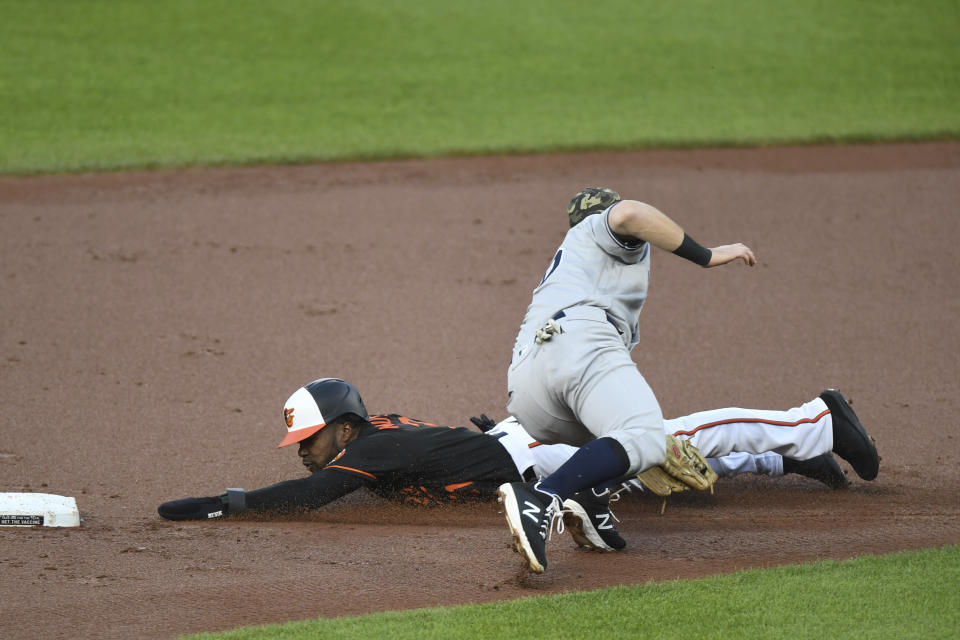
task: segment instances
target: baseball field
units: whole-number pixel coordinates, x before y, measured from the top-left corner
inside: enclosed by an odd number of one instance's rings
[[[954,424],[959,411],[960,187],[960,7],[954,2],[673,3],[495,2],[464,6],[437,2],[16,2],[0,2],[0,491],[76,496],[83,521],[79,528],[0,528],[0,636],[20,638],[168,638],[197,633],[216,638],[404,637],[956,637],[960,624],[960,440]],[[668,500],[632,494],[613,506],[629,548],[616,554],[589,554],[554,533],[546,575],[525,575],[495,503],[419,508],[391,504],[363,490],[309,515],[177,523],[159,519],[155,507],[167,499],[262,486],[304,474],[294,451],[278,449],[283,401],[301,384],[321,376],[342,376],[360,388],[371,412],[398,412],[443,424],[467,425],[474,414],[505,418],[505,370],[529,294],[566,230],[565,205],[574,191],[599,183],[662,208],[706,245],[743,241],[756,251],[759,266],[706,271],[662,252],[654,253],[651,291],[634,357],[669,417],[727,405],[785,410],[836,386],[849,396],[883,456],[878,479],[834,491],[808,478],[745,476],[720,481],[715,495],[689,493]]]

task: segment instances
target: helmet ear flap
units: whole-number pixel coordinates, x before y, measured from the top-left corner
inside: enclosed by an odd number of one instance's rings
[[[619,193],[608,187],[588,187],[577,193],[571,200],[568,206],[568,217],[571,228],[590,215],[601,212],[622,199]]]

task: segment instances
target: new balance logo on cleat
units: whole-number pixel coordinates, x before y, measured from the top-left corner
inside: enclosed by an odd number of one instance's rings
[[[613,521],[617,520],[615,515],[609,509],[610,494],[609,490],[598,496],[590,489],[578,493],[564,501],[564,522],[578,546],[586,550],[605,551],[625,549],[626,543],[615,528]]]
[[[551,528],[555,519],[559,519],[560,504],[558,499],[535,489],[534,485],[525,483],[507,483],[500,486],[497,492],[499,501],[503,504],[506,521],[513,537],[515,550],[524,557],[531,571],[542,574],[547,567],[545,547],[548,532]]]
[[[523,515],[529,518],[534,522],[539,524],[541,512],[541,508],[537,505],[529,501],[525,501],[523,506],[527,507],[522,511]]]

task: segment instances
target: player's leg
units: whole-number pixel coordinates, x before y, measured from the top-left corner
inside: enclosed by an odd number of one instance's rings
[[[721,477],[730,477],[746,473],[779,477],[789,474],[798,474],[821,482],[834,489],[841,489],[849,484],[845,474],[831,453],[826,453],[801,461],[785,458],[776,453],[768,452],[762,454],[734,453],[720,457],[707,459],[712,469]]]
[[[662,462],[665,456],[665,443],[660,410],[655,397],[637,370],[614,327],[605,321],[563,320],[564,332],[534,348],[511,367],[508,377],[510,396],[507,407],[533,438],[548,444],[565,444],[581,447],[567,461],[539,483],[542,489],[562,500],[577,492]]]
[[[540,481],[541,488],[564,499],[576,493],[662,463],[666,454],[662,414],[655,396],[633,362],[615,330],[607,322],[585,321],[571,321],[571,331],[555,338],[556,342],[538,355],[544,368],[556,382],[553,391],[579,429],[578,435],[586,430],[593,439],[585,444],[553,473]]]
[[[665,421],[664,428],[678,437],[686,437],[707,457],[718,457],[734,452],[763,453],[771,451],[795,460],[806,460],[831,451],[833,444],[833,436],[831,414],[823,400],[816,398],[800,406],[784,411],[747,409],[732,407],[701,412]]]
[[[771,452],[760,454],[754,454],[738,452],[719,457],[707,458],[707,462],[719,477],[731,477],[745,473],[761,475],[767,475],[775,477],[783,475],[783,458],[779,454]]]
[[[616,519],[609,507],[612,485],[618,484],[626,474],[663,462],[665,443],[660,408],[652,391],[625,352],[610,348],[593,360],[584,370],[579,384],[565,397],[576,416],[597,438],[579,450],[540,484],[547,490],[556,493],[577,489],[564,500],[564,521],[575,541],[582,548],[605,551],[622,549],[627,545],[615,528]],[[602,449],[596,449],[601,445],[621,450],[620,461],[615,461]],[[585,479],[592,481],[591,487],[578,488],[578,483],[586,483]],[[596,485],[602,471],[606,478]]]
[[[627,544],[616,528],[617,519],[610,506],[611,494],[621,488],[619,480],[604,487],[587,489],[576,493],[563,502],[563,519],[568,532],[580,548],[593,551],[612,551],[624,549]],[[841,488],[847,484],[845,475],[831,455],[826,454],[801,462],[783,459],[778,453],[769,452],[760,454],[736,453],[706,460],[721,478],[748,473],[778,477],[792,472],[818,480],[833,488]],[[499,441],[508,451],[519,467],[532,468],[539,479],[554,472],[576,452],[579,448],[561,444],[547,445],[537,442],[526,432],[515,418],[511,417],[497,425],[490,433],[497,434]]]
[[[788,411],[754,410],[731,408],[697,413],[665,422],[665,429],[679,437],[688,437],[706,457],[720,456],[733,451],[759,452],[774,451],[782,454],[794,472],[816,478],[835,488],[846,486],[846,481],[830,452],[835,453],[848,462],[862,479],[872,480],[877,476],[880,459],[875,445],[847,400],[839,391],[828,389],[812,400]]]
[[[724,456],[706,458],[707,462],[720,477],[731,477],[742,474],[752,474],[778,477],[791,473],[795,473],[820,480],[832,486],[842,483],[844,476],[835,463],[820,459],[830,456],[826,454],[809,459],[817,461],[814,465],[784,458],[779,453],[769,452],[755,454],[743,452],[735,452]],[[547,445],[538,442],[526,432],[513,416],[499,423],[490,433],[495,434],[519,467],[532,469],[536,478],[542,478],[554,472],[577,451],[577,447],[560,444]],[[673,420],[665,420],[665,429],[675,424]],[[611,489],[619,483],[611,483]]]
[[[574,420],[573,416],[554,391],[554,385],[559,382],[559,376],[552,375],[555,365],[544,354],[556,351],[556,344],[563,335],[556,335],[550,342],[530,346],[516,356],[508,371],[508,411],[518,419],[527,433],[539,442],[575,445],[586,444],[593,436]],[[562,530],[562,500],[557,494],[539,490],[538,483],[515,482],[502,484],[497,491],[499,501],[503,506],[505,518],[512,535],[516,551],[525,558],[531,571],[541,574],[547,568],[546,543],[549,533],[555,525]]]
[[[564,326],[564,332],[553,336],[550,341],[532,349],[512,365],[508,374],[509,410],[538,441],[553,444],[581,445],[579,449],[555,471],[533,486],[516,483],[503,484],[498,491],[517,550],[525,555],[533,571],[542,572],[546,567],[545,544],[548,532],[562,511],[562,502],[579,492],[624,476],[633,469],[645,468],[662,462],[665,456],[665,444],[661,414],[656,400],[637,370],[616,331],[608,322],[574,321],[576,326]],[[646,387],[648,394],[638,394],[638,385]]]
[[[762,454],[732,453],[726,456],[707,458],[707,462],[720,477],[730,477],[747,473],[777,477],[785,474],[782,455],[772,452]],[[525,451],[538,478],[544,477],[552,473],[571,457],[579,448],[566,445],[547,445],[539,444],[528,436],[529,444],[534,445]]]
[[[563,502],[563,514],[564,524],[578,546],[588,550],[610,551],[622,549],[627,545],[614,526],[618,520],[610,508],[610,490],[597,491],[587,489],[575,494]],[[533,471],[537,478],[542,478],[554,472],[577,451],[577,447],[561,444],[546,445],[538,442],[525,431],[515,417],[510,416],[485,433],[495,438],[508,452],[518,469]]]

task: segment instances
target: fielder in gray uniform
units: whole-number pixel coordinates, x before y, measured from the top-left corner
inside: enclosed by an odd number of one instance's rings
[[[582,447],[537,483],[505,483],[497,489],[517,549],[536,573],[546,570],[546,535],[555,523],[562,533],[563,513],[578,515],[577,503],[585,496],[601,503],[622,479],[662,463],[665,458],[665,431],[689,440],[707,457],[735,451],[750,455],[772,452],[793,464],[815,465],[832,460],[831,450],[849,463],[863,480],[875,479],[881,462],[874,443],[841,393],[829,388],[816,399],[780,415],[741,409],[724,409],[688,416],[666,427],[656,398],[628,354],[638,342],[638,316],[647,294],[651,244],[709,268],[739,260],[753,267],[756,261],[752,251],[742,243],[704,249],[657,209],[637,201],[625,201],[611,188],[588,188],[575,195],[567,209],[571,227],[536,290],[517,338],[508,375],[509,409],[534,439],[545,444],[566,444]],[[826,475],[827,482],[841,474]]]
[[[568,208],[571,227],[536,288],[517,337],[508,376],[508,408],[535,440],[545,443],[564,443],[581,449],[553,473],[536,483],[506,483],[497,490],[518,552],[525,556],[533,572],[542,573],[547,566],[545,549],[547,533],[555,524],[561,528],[562,502],[579,491],[617,481],[662,463],[666,457],[663,418],[657,399],[629,355],[638,342],[638,317],[646,298],[649,280],[651,244],[708,268],[740,260],[751,267],[757,262],[751,249],[740,243],[704,249],[661,211],[643,202],[623,199],[609,188],[587,188],[573,197]]]

